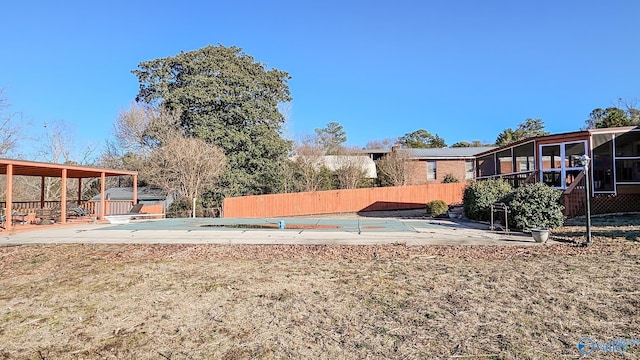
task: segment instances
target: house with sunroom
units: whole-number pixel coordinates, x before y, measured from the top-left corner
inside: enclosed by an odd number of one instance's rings
[[[585,180],[591,183],[591,213],[640,212],[640,127],[609,128],[594,129],[530,138],[494,149],[476,154],[476,181],[491,178],[503,178],[515,187],[532,182],[542,182],[550,186],[564,191],[565,216],[571,217],[584,214]],[[584,169],[578,160],[585,154],[590,158],[588,178],[584,180]]]

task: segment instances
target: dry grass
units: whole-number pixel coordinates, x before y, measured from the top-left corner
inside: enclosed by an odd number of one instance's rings
[[[626,214],[621,214],[602,216],[594,216],[591,221],[593,229],[591,234],[594,236],[612,239],[624,239],[636,242],[640,241],[640,214],[636,213],[630,213]],[[584,241],[586,220],[584,217],[568,220],[566,226],[553,233],[555,234],[571,238],[578,241]]]
[[[586,335],[601,340],[640,339],[639,246],[631,242],[599,238],[594,247],[586,248],[569,245],[522,247],[289,246],[160,245],[49,245],[0,248],[0,358],[15,359],[105,358],[110,359],[200,359],[305,358],[338,359],[387,358],[407,359],[452,357],[494,359],[578,357],[577,341]],[[639,358],[640,348],[631,348],[625,358]]]

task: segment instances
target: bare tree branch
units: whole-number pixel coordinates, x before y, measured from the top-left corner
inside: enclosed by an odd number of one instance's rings
[[[122,111],[114,124],[114,132],[116,141],[113,147],[119,149],[121,153],[131,152],[147,157],[152,150],[173,139],[176,132],[180,132],[179,127],[180,114],[175,111],[145,107],[132,103],[129,110]]]
[[[363,182],[367,177],[367,161],[370,160],[367,156],[363,156],[357,149],[343,149],[343,152],[335,157],[335,172],[338,182],[339,187],[342,189],[355,189],[361,186]]]
[[[197,197],[217,183],[225,167],[226,161],[225,155],[221,149],[198,138],[186,138],[178,134],[174,139],[167,141],[164,145],[153,150],[146,167],[145,172],[150,183],[159,187],[169,193],[176,193],[181,199],[192,199]]]
[[[295,154],[294,162],[295,170],[299,176],[303,191],[315,191],[319,190],[323,180],[321,169],[324,164],[323,158],[324,150],[319,144],[316,136],[309,136],[300,141],[302,142],[295,147]]]
[[[4,90],[0,88],[0,157],[5,157],[11,153],[15,149],[20,138],[21,132],[20,122],[22,118],[22,114],[18,112],[12,112],[10,105],[4,96]]]
[[[377,160],[379,172],[378,176],[380,177],[383,186],[403,186],[408,184],[409,179],[410,161],[405,151],[401,149],[393,149],[392,152]]]
[[[378,140],[372,140],[366,143],[365,148],[366,149],[383,149],[391,147],[398,143],[399,139],[397,138],[384,138],[386,139]]]

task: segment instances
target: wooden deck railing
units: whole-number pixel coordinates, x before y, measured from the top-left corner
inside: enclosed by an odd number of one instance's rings
[[[43,209],[58,209],[62,206],[60,201],[45,201],[44,205],[39,201],[14,201],[12,204],[12,210],[22,213],[36,213],[37,210]],[[106,204],[106,213],[103,215],[127,213],[133,205],[132,200],[105,200]],[[95,216],[99,215],[100,201],[92,200],[83,200],[79,202],[76,200],[71,201],[67,201],[67,210],[76,207],[80,207],[86,210],[91,214]],[[6,202],[2,201],[0,203],[0,208],[6,208]]]
[[[586,179],[583,171],[581,172],[564,191],[562,200],[564,205],[564,215],[569,218],[585,214],[586,205],[585,204],[585,193],[584,188]]]
[[[524,185],[531,183],[536,183],[538,176],[537,178],[538,170],[534,170],[532,171],[526,171],[518,173],[506,174],[494,175],[478,178],[478,180],[493,179],[499,178],[504,180],[509,183],[512,187],[517,188]]]
[[[44,207],[40,200],[36,201],[12,201],[12,210],[27,210],[31,209],[52,208],[59,208],[61,203],[60,201],[44,201]],[[71,206],[73,207],[78,206],[78,201],[69,201],[67,207]],[[6,208],[6,202],[0,200],[0,208]]]

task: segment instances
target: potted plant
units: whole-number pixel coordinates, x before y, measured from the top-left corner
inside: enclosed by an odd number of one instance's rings
[[[533,238],[535,242],[540,243],[546,243],[548,239],[549,235],[549,229],[531,229],[531,233]]]

